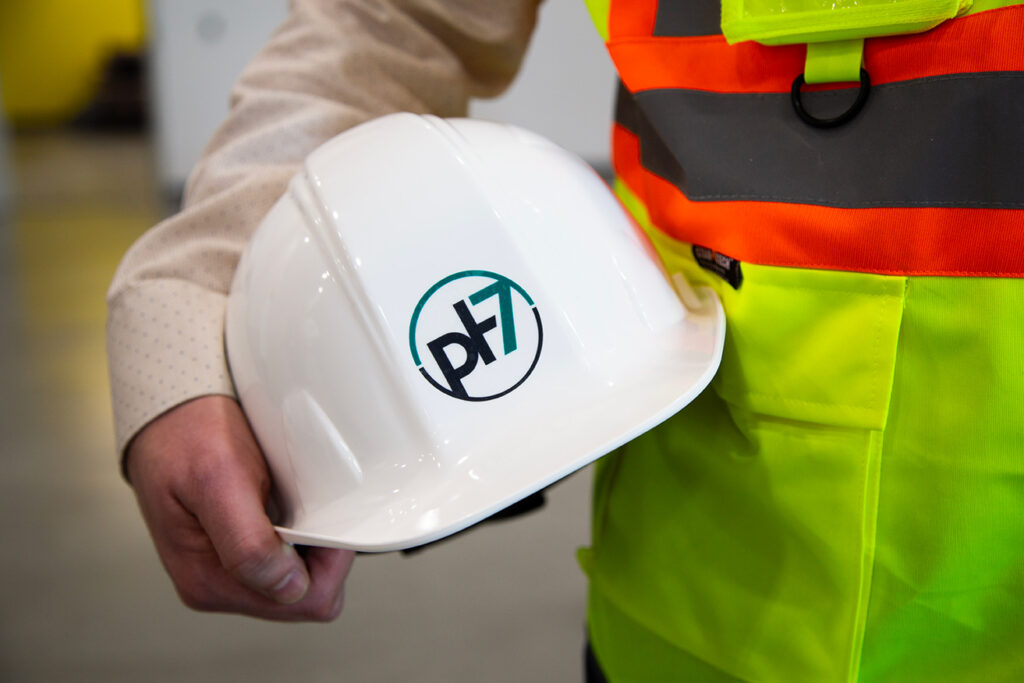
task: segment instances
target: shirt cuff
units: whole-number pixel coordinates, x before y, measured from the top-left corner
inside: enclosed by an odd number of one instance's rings
[[[224,293],[208,290],[186,281],[166,279],[146,281],[133,288],[124,290],[109,302],[107,329],[108,364],[114,412],[117,452],[123,456],[125,448],[138,431],[155,418],[174,407],[194,398],[210,394],[235,395],[224,348],[224,320],[227,297]]]

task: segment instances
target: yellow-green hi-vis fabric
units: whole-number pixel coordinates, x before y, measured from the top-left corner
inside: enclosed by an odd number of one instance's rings
[[[1024,283],[1021,279],[906,277],[743,264],[743,284],[739,292],[696,265],[689,246],[649,231],[669,271],[717,289],[729,323],[722,366],[710,390],[670,421],[599,462],[595,487],[593,545],[579,554],[590,580],[589,633],[601,666],[612,683],[677,681],[773,683],[977,683],[1024,681]],[[644,210],[621,184],[619,193],[644,224]]]

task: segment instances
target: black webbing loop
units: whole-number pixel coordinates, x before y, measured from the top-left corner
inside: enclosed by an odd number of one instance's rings
[[[804,107],[801,96],[804,83],[804,74],[800,74],[794,79],[791,90],[791,100],[794,108],[799,117],[807,124],[819,128],[832,128],[840,126],[852,120],[863,107],[868,97],[871,85],[869,74],[865,69],[860,68],[860,84],[856,99],[848,109],[834,118],[818,118],[808,112]]]

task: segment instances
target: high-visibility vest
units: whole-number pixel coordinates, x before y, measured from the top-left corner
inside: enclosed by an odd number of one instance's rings
[[[710,0],[591,0],[588,5],[623,81],[612,133],[617,194],[651,236],[668,269],[716,289],[727,312],[727,338],[722,367],[710,390],[675,418],[599,462],[595,483],[593,543],[579,555],[590,580],[589,630],[597,658],[611,681],[1024,681],[1024,428],[1024,20],[1024,7],[975,2],[970,11],[921,34],[867,38],[862,57],[872,90],[861,111],[834,129],[809,126],[793,111],[794,79],[808,66],[804,45],[728,44],[721,34],[719,4]],[[802,104],[826,115],[848,106],[859,85],[802,87]]]

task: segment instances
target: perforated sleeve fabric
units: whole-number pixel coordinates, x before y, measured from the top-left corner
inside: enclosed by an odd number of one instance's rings
[[[107,346],[118,453],[122,453],[133,436],[152,419],[185,401],[207,394],[234,395],[223,346],[223,322],[226,297],[239,255],[254,229],[280,195],[306,155],[326,140],[363,121],[395,111],[463,116],[470,98],[497,95],[513,80],[535,23],[538,0],[293,0],[289,17],[244,71],[232,92],[230,114],[209,143],[187,183],[182,210],[145,233],[124,256],[108,292]]]

